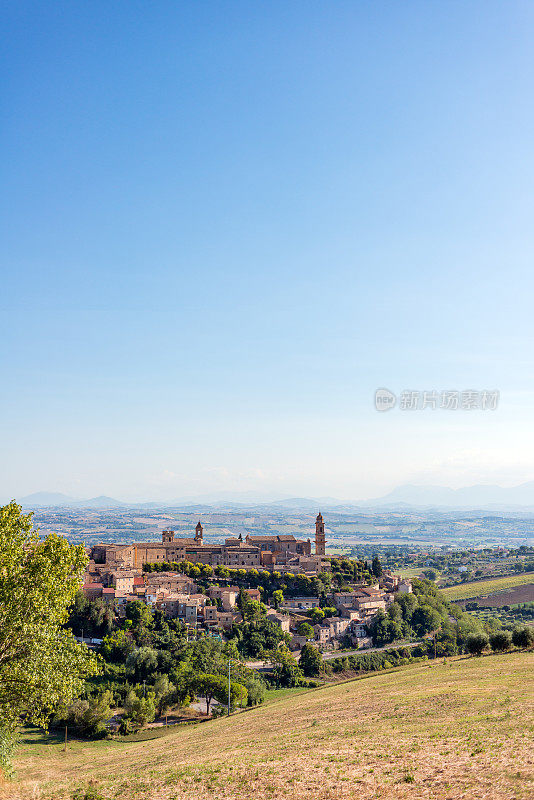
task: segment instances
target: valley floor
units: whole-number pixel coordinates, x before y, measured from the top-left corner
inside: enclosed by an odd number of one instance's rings
[[[534,795],[534,653],[516,652],[508,654],[423,663],[339,685],[283,696],[269,704],[231,717],[188,726],[156,740],[134,743],[118,742],[73,743],[64,754],[61,742],[49,743],[30,740],[20,750],[17,766],[19,782],[4,788],[4,797],[25,800],[63,800],[92,780],[105,798],[127,800],[270,800],[280,798],[302,800],[403,800],[458,800],[462,798],[496,800],[526,800]]]

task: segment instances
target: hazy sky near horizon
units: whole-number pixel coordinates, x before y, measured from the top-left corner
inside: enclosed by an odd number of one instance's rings
[[[485,481],[510,485],[534,478],[534,201],[534,55],[534,5],[530,2],[402,2],[125,2],[18,2],[3,4],[1,283],[0,350],[3,390],[0,395],[0,497],[7,498],[44,490],[87,496],[104,493],[126,499],[169,499],[218,491],[250,491],[359,499],[378,495],[405,481],[461,486]],[[497,411],[374,411],[375,388],[402,390],[501,390]]]

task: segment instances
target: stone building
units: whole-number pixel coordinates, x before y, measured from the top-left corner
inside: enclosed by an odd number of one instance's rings
[[[324,561],[325,544],[324,523],[319,513],[316,521],[315,554],[312,554],[311,540],[300,540],[291,535],[247,536],[245,540],[240,536],[226,539],[224,544],[205,544],[203,540],[203,527],[200,521],[196,525],[194,538],[176,537],[174,530],[163,530],[161,543],[153,542],[143,542],[127,544],[99,544],[92,547],[91,556],[97,570],[99,565],[105,564],[108,570],[141,570],[144,563],[156,563],[185,561],[207,565],[249,569],[254,568],[283,569],[295,572],[316,573],[328,568],[328,562]]]
[[[209,545],[203,543],[203,528],[199,521],[196,527],[195,538],[176,538],[173,530],[162,531],[162,543],[143,542],[130,544],[94,545],[91,555],[96,562],[123,569],[133,568],[141,569],[144,563],[173,562],[187,561],[215,566],[222,565],[236,568],[261,567],[261,553],[258,548],[247,544],[240,539],[227,540],[224,545]]]

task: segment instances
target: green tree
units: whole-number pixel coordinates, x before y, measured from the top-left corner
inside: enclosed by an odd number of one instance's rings
[[[338,611],[335,607],[331,606],[324,606],[322,609],[326,618],[336,616],[338,615]]]
[[[320,672],[322,664],[322,659],[321,654],[317,647],[307,642],[302,649],[298,663],[304,674],[309,677],[314,676],[318,676]]]
[[[293,687],[298,685],[301,681],[303,674],[294,657],[286,646],[281,645],[270,653],[270,660],[273,665],[273,677],[278,686],[285,687]]]
[[[430,654],[434,654],[434,644],[435,642],[435,652],[438,657],[456,655],[458,652],[457,635],[454,625],[447,621],[437,633],[433,642],[429,642],[430,650]]]
[[[314,607],[307,612],[307,615],[311,618],[312,624],[316,624],[322,621],[325,617],[325,612],[322,608]]]
[[[436,630],[440,627],[442,620],[440,614],[431,605],[423,604],[416,609],[413,614],[411,620],[411,624],[417,635],[422,636]]]
[[[149,647],[141,647],[133,650],[128,657],[126,663],[126,667],[137,681],[149,679],[156,671],[158,667],[158,661],[157,652],[153,649]]]
[[[411,593],[404,593],[395,595],[395,600],[400,606],[402,611],[403,619],[410,623],[413,614],[418,605],[417,595]]]
[[[125,708],[127,712],[127,716],[132,720],[134,724],[141,727],[150,722],[154,722],[156,712],[155,701],[155,693],[151,690],[144,692],[141,687],[136,690],[130,690],[126,698],[125,704]]]
[[[98,669],[96,657],[85,646],[78,644],[70,631],[63,628],[68,618],[68,609],[74,600],[87,560],[83,546],[71,546],[63,537],[52,534],[42,541],[32,523],[31,514],[25,515],[14,501],[0,509],[0,750],[2,761],[0,768],[8,773],[11,746],[14,742],[18,721],[23,715],[27,722],[45,727],[49,718],[60,706],[70,703],[82,690],[85,677],[96,673]]]
[[[243,616],[244,622],[253,622],[259,620],[265,616],[266,606],[260,602],[252,600],[249,594],[241,587],[237,601],[237,604]]]
[[[152,613],[149,607],[144,603],[136,599],[136,600],[127,602],[125,611],[126,619],[131,621],[134,626],[149,626],[152,622]]]
[[[75,596],[74,603],[69,613],[68,626],[76,635],[80,636],[101,638],[106,635],[108,635],[112,632],[116,619],[115,609],[112,603],[106,602],[99,598],[91,601],[86,598],[80,589]]]
[[[374,646],[380,647],[390,643],[397,639],[401,638],[402,634],[402,628],[399,622],[390,619],[383,611],[378,611],[369,626]]]
[[[218,675],[204,673],[197,676],[193,682],[194,691],[197,696],[205,698],[207,713],[209,717],[211,703],[214,699],[223,705],[228,702],[228,683],[225,677]],[[247,690],[243,685],[235,681],[230,681],[230,703],[231,709],[237,705],[244,705],[247,701]]]
[[[526,625],[514,628],[512,635],[512,642],[516,647],[521,648],[531,647],[534,643],[534,629]]]
[[[281,589],[278,589],[273,592],[273,603],[275,608],[277,609],[282,605],[284,601],[284,597],[283,593]]]
[[[165,674],[158,676],[154,684],[154,689],[157,706],[157,712],[160,717],[164,715],[173,703],[175,698],[175,691],[176,687],[169,680],[168,675]]]
[[[206,712],[209,717],[210,711],[210,707],[212,700],[222,697],[226,687],[227,692],[227,684],[225,680],[222,676],[213,674],[201,673],[193,680],[193,690],[195,695],[204,699],[206,703]]]
[[[493,651],[502,652],[510,649],[512,642],[512,637],[511,633],[507,630],[500,630],[492,633],[489,639],[490,645]]]
[[[487,635],[483,633],[473,633],[467,637],[466,645],[468,652],[474,655],[480,655],[483,651],[488,645],[489,641]]]
[[[312,638],[314,635],[314,629],[310,624],[306,622],[301,622],[298,627],[298,634],[307,638]]]
[[[265,685],[263,681],[253,677],[247,680],[242,682],[247,691],[247,705],[252,706],[261,704],[263,702],[265,695]]]
[[[242,684],[235,681],[230,681],[230,709],[232,710],[237,706],[243,706],[247,704],[248,696],[247,688]],[[228,688],[226,684],[224,691],[222,694],[216,696],[216,699],[222,704],[227,701]]]
[[[257,658],[264,656],[266,652],[271,651],[278,646],[281,642],[286,643],[290,642],[290,635],[284,632],[273,620],[262,619],[255,622],[245,623],[233,626],[232,631],[233,640],[237,647],[239,652],[248,657]]]
[[[377,554],[373,557],[371,570],[373,575],[377,578],[381,577],[383,572],[380,560]]]
[[[94,738],[100,737],[105,733],[106,727],[106,723],[111,716],[111,706],[113,702],[113,692],[106,690],[95,697],[84,700],[77,699],[67,708],[65,712],[59,714],[54,721],[54,723],[63,723],[74,727],[84,736]]]
[[[131,636],[122,630],[117,630],[108,636],[104,637],[100,647],[100,651],[105,660],[114,662],[123,663],[134,648]]]

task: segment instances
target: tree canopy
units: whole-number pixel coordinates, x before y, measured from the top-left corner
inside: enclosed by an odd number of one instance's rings
[[[68,618],[68,608],[73,602],[87,561],[83,546],[72,546],[62,537],[52,534],[42,541],[32,523],[31,514],[24,515],[21,508],[14,501],[0,509],[0,737],[11,738],[20,718],[43,727],[57,708],[72,701],[81,691],[85,677],[98,671],[96,657],[83,645],[78,644],[71,631],[63,628]]]
[[[317,647],[310,643],[306,643],[302,649],[299,660],[299,666],[302,670],[305,676],[316,676],[320,673],[322,665],[322,657],[320,652]]]

